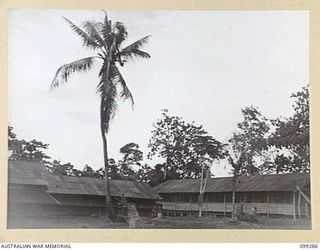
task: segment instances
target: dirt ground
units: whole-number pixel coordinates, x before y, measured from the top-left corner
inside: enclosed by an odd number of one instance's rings
[[[174,217],[152,218],[141,218],[141,221],[137,224],[136,228],[153,229],[307,229],[311,229],[311,223],[310,219],[298,219],[294,220],[290,218],[273,218],[259,217],[257,223],[243,222],[241,221],[232,223],[231,218],[197,217],[185,217]],[[8,221],[8,229],[19,229],[60,228],[105,228],[124,229],[129,228],[128,223],[113,223],[105,217],[77,216],[53,216],[49,217],[11,217]]]

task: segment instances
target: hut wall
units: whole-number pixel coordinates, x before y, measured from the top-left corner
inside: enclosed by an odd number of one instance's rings
[[[105,198],[104,196],[92,195],[87,195],[69,194],[51,194],[63,205],[67,205],[82,206],[101,207],[105,206],[106,202],[105,203]]]
[[[41,216],[64,215],[79,215],[77,216],[105,215],[106,211],[105,196],[91,195],[65,194],[50,194],[46,193],[45,187],[28,185],[9,186],[8,194],[8,216]],[[152,210],[156,200],[144,199],[138,199],[128,198],[127,201],[135,203],[138,211],[141,216],[152,216]],[[113,204],[116,213],[123,214],[123,209],[121,205],[118,204],[122,197],[113,197]]]
[[[295,203],[293,205],[292,192],[236,192],[235,202],[238,204],[245,202],[244,210],[248,212],[250,208],[255,207],[257,208],[257,213],[269,215],[274,214],[295,216],[294,214],[302,216],[310,216],[310,208],[303,198],[300,197],[300,212],[298,206],[298,196],[295,197]],[[164,211],[174,211],[187,212],[187,213],[199,211],[199,205],[198,201],[199,193],[171,193],[163,194],[159,193],[163,199],[161,203]],[[231,213],[233,208],[232,201],[232,193],[228,192],[224,193],[220,192],[221,193],[205,193],[202,206],[202,211],[206,212]]]
[[[41,217],[54,216],[77,216],[100,215],[106,215],[106,208],[100,207],[76,206],[71,205],[67,206],[56,205],[42,204],[18,203],[12,203],[8,205],[9,217],[14,216],[37,216]]]

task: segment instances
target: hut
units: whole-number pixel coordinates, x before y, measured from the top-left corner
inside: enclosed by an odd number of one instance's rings
[[[268,215],[280,215],[296,217],[310,217],[310,173],[297,173],[293,174],[256,175],[252,176],[240,176],[236,178],[236,186],[235,204],[244,203],[244,211],[248,211],[254,207],[256,208],[258,214]],[[200,186],[200,179],[182,179],[178,180],[170,180],[160,184],[153,188],[162,198],[161,202],[164,215],[189,215],[196,214],[199,210],[199,205],[198,201]],[[231,214],[233,208],[232,199],[232,193],[233,177],[223,177],[221,178],[214,178],[208,179],[203,198],[202,207],[203,214],[210,214],[226,216]]]
[[[10,216],[27,215],[45,216],[54,215],[95,215],[97,216],[106,214],[105,191],[105,185],[103,179],[84,177],[61,176],[51,174],[42,163],[26,161],[8,161],[8,219]],[[123,213],[123,206],[118,205],[126,202],[130,202],[135,204],[140,215],[143,216],[152,216],[152,210],[156,201],[159,197],[148,184],[134,181],[116,180],[111,180],[110,185],[111,194],[116,213]]]

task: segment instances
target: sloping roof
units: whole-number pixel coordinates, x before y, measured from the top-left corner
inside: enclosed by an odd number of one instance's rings
[[[43,164],[37,162],[23,161],[10,161],[9,159],[8,164],[9,169],[8,174],[8,182],[11,184],[22,184],[37,185],[41,185],[45,186],[48,185],[48,180],[50,173],[48,172]]]
[[[8,193],[8,199],[9,203],[24,202],[42,204],[58,204],[60,203],[55,199],[49,194],[45,191],[41,189],[37,190],[33,189],[11,188],[9,192]]]
[[[27,161],[8,161],[9,172],[9,178],[8,180],[9,184],[32,185],[41,185],[46,187],[49,193],[56,194],[71,194],[94,195],[105,195],[104,179],[85,177],[79,177],[56,175],[51,174],[42,163],[39,163]],[[158,199],[159,197],[157,193],[146,183],[122,180],[110,180],[110,190],[112,196],[123,196],[131,198],[152,199]]]
[[[302,188],[310,185],[310,173],[296,173],[294,174],[284,174],[264,175],[244,176],[240,176],[237,178],[236,191],[239,192],[248,192],[271,191],[292,191],[296,190],[296,186],[298,185]],[[153,188],[153,190],[159,193],[198,193],[200,188],[200,179],[181,179],[179,180],[170,180],[160,184]],[[232,177],[224,177],[220,178],[213,178],[208,180],[205,192],[232,192]]]
[[[62,194],[73,194],[96,195],[105,195],[105,184],[103,179],[86,177],[59,176],[51,175],[50,182],[48,186],[49,193]],[[123,195],[126,197],[134,198],[151,199],[158,199],[159,197],[157,193],[146,183],[139,182],[135,181],[119,180],[110,180],[110,191],[112,196],[116,196],[120,197]]]

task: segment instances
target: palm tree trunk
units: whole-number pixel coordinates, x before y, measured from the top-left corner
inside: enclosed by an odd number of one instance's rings
[[[105,126],[103,120],[103,116],[102,112],[103,108],[103,98],[101,98],[100,109],[100,116],[101,114],[100,121],[100,127],[103,144],[104,165],[105,171],[105,191],[106,199],[107,215],[109,218],[113,218],[115,214],[113,209],[112,202],[111,194],[110,189],[109,170],[108,155],[107,146],[107,142]]]
[[[105,187],[106,197],[107,215],[109,219],[113,219],[115,217],[115,213],[112,205],[112,201],[110,189],[109,172],[108,151],[107,145],[106,130],[106,125],[104,121],[104,117],[103,110],[105,107],[104,99],[105,98],[101,97],[100,108],[100,126],[103,143],[104,164],[105,166]],[[107,75],[107,79],[109,79],[109,72],[111,59],[112,51],[114,47],[115,43],[115,39],[114,37],[112,45],[109,52],[107,60],[107,69],[106,71]]]

